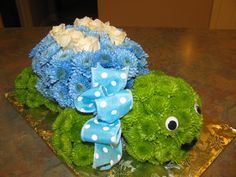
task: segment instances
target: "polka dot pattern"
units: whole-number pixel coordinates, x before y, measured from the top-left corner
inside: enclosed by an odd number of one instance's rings
[[[94,157],[96,158],[94,159],[99,159],[99,154],[97,153],[95,153]]]
[[[104,170],[108,170],[114,165],[119,162],[122,157],[122,142],[120,139],[121,137],[120,118],[129,112],[132,107],[133,102],[132,93],[128,90],[123,89],[126,87],[128,69],[119,71],[118,70],[102,68],[103,67],[99,66],[92,72],[92,82],[93,87],[80,95],[75,101],[75,105],[76,109],[82,112],[89,113],[95,113],[95,117],[88,120],[84,125],[81,132],[81,137],[82,141],[94,143],[95,144],[94,153],[94,157],[93,168],[100,168]]]
[[[126,101],[127,101],[125,97],[121,97],[120,100],[121,105],[122,104],[126,103]]]
[[[115,81],[111,81],[111,85],[115,87],[117,84],[117,82]]]
[[[78,100],[79,102],[83,100],[83,96],[82,98],[81,96],[77,98],[77,102]]]
[[[113,115],[117,114],[117,110],[112,110],[111,113],[111,115]]]
[[[97,97],[100,97],[101,95],[102,94],[98,91],[95,91],[94,95]]]
[[[93,134],[91,138],[92,138],[93,141],[96,141],[98,138],[96,134]]]
[[[100,103],[100,107],[102,108],[105,108],[107,106],[107,102],[103,101]]]
[[[109,129],[109,127],[103,127],[103,129],[104,131],[108,131]]]
[[[84,127],[85,129],[89,129],[90,128],[90,124],[86,124]]]
[[[121,73],[120,76],[122,79],[126,79],[127,78],[127,74],[125,73]]]
[[[108,149],[105,147],[104,146],[103,151],[104,153],[108,153]]]
[[[106,78],[108,77],[108,74],[105,72],[104,71],[101,75],[101,77],[105,79]]]

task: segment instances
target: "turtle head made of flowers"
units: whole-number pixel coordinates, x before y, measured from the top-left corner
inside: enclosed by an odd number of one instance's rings
[[[202,124],[202,117],[200,108],[201,104],[200,98],[190,85],[189,85],[182,79],[169,76],[154,71],[149,74],[136,78],[132,91],[134,99],[134,105],[132,111],[122,119],[122,125],[123,135],[126,142],[126,149],[131,156],[140,161],[147,161],[156,164],[162,164],[168,162],[178,162],[185,158],[188,152],[196,143],[199,137]]]

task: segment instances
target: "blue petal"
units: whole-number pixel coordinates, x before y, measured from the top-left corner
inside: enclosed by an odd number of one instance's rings
[[[80,74],[75,72],[71,77],[71,79],[69,81],[68,85],[69,89],[69,93],[70,97],[74,100],[85,91],[89,89],[90,87],[91,89],[91,83],[88,78],[87,78],[84,76]]]
[[[59,106],[66,107],[73,107],[73,101],[70,97],[69,95],[69,91],[68,87],[65,83],[61,82],[58,82],[54,84],[51,90],[52,90],[52,94],[54,99],[61,105]]]

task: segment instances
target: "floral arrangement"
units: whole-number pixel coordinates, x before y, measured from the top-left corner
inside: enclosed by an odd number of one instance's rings
[[[32,59],[32,67],[25,68],[17,77],[15,81],[15,94],[18,101],[31,108],[47,108],[58,116],[52,126],[53,131],[52,144],[58,155],[67,163],[76,168],[93,164],[93,168],[98,168],[102,170],[108,170],[122,159],[122,149],[135,159],[141,162],[149,162],[153,164],[164,164],[168,162],[177,163],[184,159],[199,137],[202,124],[201,101],[196,92],[183,79],[168,76],[159,71],[149,71],[147,65],[147,55],[139,44],[126,37],[126,33],[120,29],[114,27],[106,23],[86,17],[82,19],[76,19],[73,25],[60,25],[52,28],[49,34],[38,44],[32,50],[29,55]]]
[[[39,78],[36,85],[37,90],[46,97],[59,103],[60,106],[65,107],[74,107],[73,101],[82,93],[91,87],[91,68],[96,66],[97,63],[106,68],[110,68],[121,69],[125,67],[129,67],[129,72],[128,77],[127,88],[131,88],[135,77],[148,73],[147,60],[148,55],[144,52],[141,46],[127,37],[125,32],[112,26],[108,22],[104,23],[97,19],[95,20],[86,17],[82,19],[76,19],[73,25],[66,26],[62,24],[53,28],[48,35],[37,44],[32,50],[29,55],[32,60],[32,68]]]

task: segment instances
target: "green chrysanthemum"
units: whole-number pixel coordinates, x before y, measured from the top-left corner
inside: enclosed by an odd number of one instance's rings
[[[136,79],[134,86],[132,90],[134,101],[134,106],[131,112],[126,115],[122,120],[122,125],[123,135],[126,142],[126,148],[128,153],[133,157],[140,161],[148,161],[154,164],[162,164],[168,162],[178,162],[186,157],[188,151],[195,143],[199,136],[202,123],[202,116],[199,110],[201,103],[200,99],[196,92],[184,81],[181,79],[165,75],[161,72],[153,71],[151,73],[137,78]]]
[[[73,163],[77,166],[83,166],[90,165],[93,159],[93,148],[94,150],[93,146],[82,143],[77,143],[79,144],[76,144],[72,151],[72,155],[71,153]]]
[[[58,155],[71,164],[75,166],[83,166],[91,164],[93,159],[93,144],[87,143],[82,143],[81,139],[80,138],[80,132],[84,123],[89,119],[91,118],[91,115],[86,115],[82,114],[71,108],[67,108],[60,112],[60,113],[54,123],[53,126],[54,133],[52,138],[53,146],[57,152]]]
[[[30,67],[25,68],[16,78],[15,83],[15,88],[18,89],[23,89],[27,88],[28,84],[28,82],[30,78],[33,74],[32,68]]]
[[[144,161],[150,160],[153,155],[153,151],[155,150],[155,144],[147,141],[139,141],[141,140],[138,141],[133,144],[128,144],[126,147],[128,153],[131,154],[136,157],[137,160],[145,162]]]
[[[149,115],[144,118],[146,119],[141,118],[138,122],[138,125],[137,126],[139,130],[139,132],[141,139],[147,140],[150,141],[155,140],[160,130],[160,126],[158,125],[158,121],[156,119],[154,115]]]

